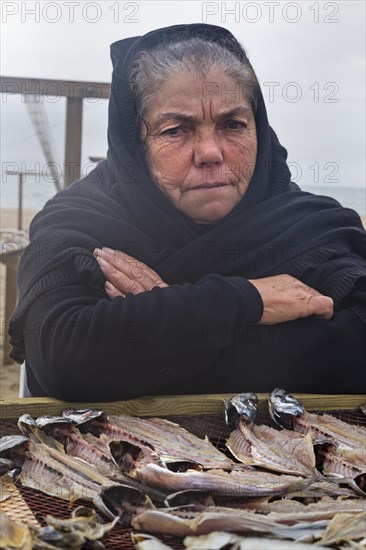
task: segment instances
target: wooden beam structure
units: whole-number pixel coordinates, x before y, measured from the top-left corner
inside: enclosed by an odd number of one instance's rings
[[[7,94],[30,94],[35,96],[35,100],[50,97],[67,97],[67,102],[65,148],[64,172],[64,184],[66,187],[81,176],[82,127],[83,111],[83,99],[91,98],[98,99],[108,99],[110,91],[110,83],[72,81],[48,79],[40,79],[5,76],[0,76],[0,91],[3,95],[2,101],[5,102]]]
[[[64,187],[68,186],[80,177],[81,171],[82,131],[83,102],[82,98],[75,98],[67,97],[66,126],[65,152],[64,173]]]

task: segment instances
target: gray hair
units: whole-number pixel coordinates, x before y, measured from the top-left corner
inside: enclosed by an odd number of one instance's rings
[[[150,51],[141,51],[131,65],[128,75],[130,88],[135,98],[138,116],[143,121],[150,104],[160,86],[175,74],[184,71],[194,72],[204,78],[211,68],[219,68],[240,85],[244,97],[250,104],[255,114],[259,95],[259,85],[255,74],[243,49],[243,60],[239,59],[232,51],[216,43],[197,37],[192,37],[188,39],[176,42],[160,44]]]

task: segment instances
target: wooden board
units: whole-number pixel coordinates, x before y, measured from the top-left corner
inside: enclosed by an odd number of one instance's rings
[[[65,407],[83,408],[95,408],[100,409],[110,414],[123,414],[146,417],[157,416],[182,415],[222,414],[223,410],[223,401],[234,394],[212,394],[206,395],[153,396],[124,401],[85,403],[69,403],[59,400],[48,398],[25,398],[8,400],[4,399],[0,400],[0,420],[16,419],[21,415],[27,413],[34,417],[45,414],[58,415]],[[358,395],[293,394],[304,406],[308,411],[355,410],[362,404],[366,404],[366,396],[362,394]],[[267,402],[268,394],[258,394],[259,402],[259,411],[267,409]]]

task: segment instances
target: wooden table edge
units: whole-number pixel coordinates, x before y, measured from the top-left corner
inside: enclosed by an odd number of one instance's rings
[[[80,409],[91,408],[100,409],[109,414],[122,414],[147,417],[156,416],[221,414],[224,410],[223,401],[235,394],[206,394],[202,395],[178,395],[148,396],[135,399],[122,401],[85,403],[81,402],[71,403],[51,398],[26,398],[0,399],[0,420],[15,419],[26,413],[35,417],[43,414],[58,415],[65,408],[73,407]],[[349,410],[356,409],[361,405],[366,403],[366,398],[365,394],[350,395],[300,394],[292,393],[293,396],[300,400],[306,409],[314,411]],[[260,411],[267,407],[268,394],[258,393]]]

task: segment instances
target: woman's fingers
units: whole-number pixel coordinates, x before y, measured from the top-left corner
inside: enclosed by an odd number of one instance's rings
[[[97,256],[96,258],[101,269],[106,279],[116,288],[123,294],[131,293],[136,294],[143,292],[146,290],[139,282],[131,278],[122,271],[118,269],[111,263],[103,257]]]
[[[154,286],[166,287],[168,286],[154,270],[142,262],[141,262],[121,251],[114,250],[103,246],[102,250],[102,254],[115,265],[121,267],[127,275],[138,280],[142,285],[146,287],[145,290],[151,290]]]
[[[106,248],[101,249],[95,249],[94,254],[104,275],[114,288],[109,287],[106,291],[109,297],[114,297],[118,295],[125,295],[129,293],[136,294],[150,290],[156,286],[163,287],[167,286],[157,273],[143,263],[133,258],[122,252]]]
[[[331,319],[333,315],[334,311],[334,304],[333,300],[329,297],[318,294],[319,295],[314,295],[310,297],[309,302],[311,314],[310,312],[309,315],[316,315],[326,319]]]
[[[256,287],[262,298],[264,309],[260,324],[276,324],[314,315],[329,319],[333,316],[333,300],[329,297],[321,295],[318,291],[306,285],[300,281],[289,275],[285,274],[259,279],[249,281]]]
[[[110,299],[112,299],[119,296],[124,297],[125,297],[125,294],[124,294],[119,290],[113,284],[108,281],[107,280],[104,286],[105,290],[105,291]]]

